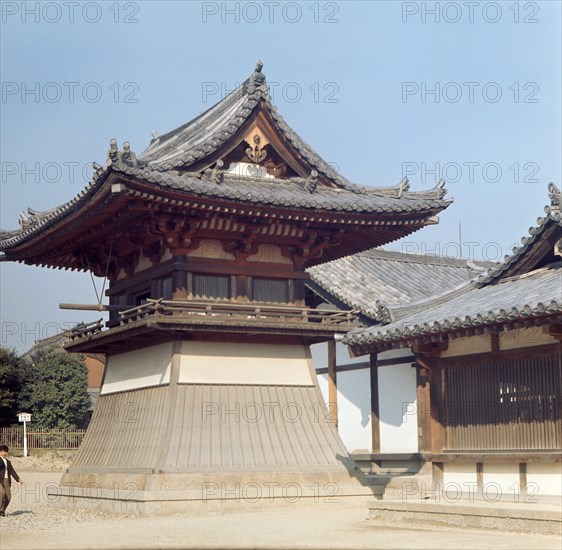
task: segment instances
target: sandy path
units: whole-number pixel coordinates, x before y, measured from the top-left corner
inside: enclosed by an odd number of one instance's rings
[[[61,510],[49,503],[46,494],[47,487],[58,482],[61,474],[19,472],[26,481],[26,491],[16,490],[6,518],[0,520],[0,549],[152,548],[351,548],[364,549],[387,548],[492,548],[497,549],[560,548],[560,537],[431,527],[425,528],[410,528],[405,524],[381,525],[367,519],[367,507],[344,507],[337,505],[320,508],[289,508],[278,511],[235,512],[224,515],[187,516],[179,514],[167,517],[134,518],[125,516],[111,517],[88,512]]]

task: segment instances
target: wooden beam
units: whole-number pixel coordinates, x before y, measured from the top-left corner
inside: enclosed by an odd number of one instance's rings
[[[334,339],[327,342],[328,350],[327,358],[328,362],[328,393],[329,409],[330,421],[333,422],[336,429],[338,428],[337,391],[336,364],[336,343]]]
[[[560,354],[560,344],[555,343],[553,344],[540,345],[523,348],[518,348],[503,350],[495,354],[490,352],[440,358],[439,362],[441,367],[446,368],[469,366],[480,364],[492,363],[499,360],[513,360],[546,357]]]
[[[429,358],[439,357],[442,351],[448,350],[448,342],[446,341],[423,343],[416,341],[412,347],[415,354],[419,354]]]
[[[562,343],[562,324],[553,324],[551,325],[543,328],[544,332],[545,332]]]
[[[372,453],[380,453],[381,446],[380,435],[379,399],[378,390],[378,377],[377,354],[370,354],[370,388],[371,410]]]
[[[499,334],[496,332],[492,332],[490,333],[491,345],[491,353],[499,353],[500,349],[499,342]]]
[[[445,451],[442,453],[421,453],[423,460],[431,460],[436,462],[449,463],[503,463],[507,462],[514,463],[558,463],[562,462],[562,452],[554,450],[531,451],[515,449],[511,451],[491,452],[449,452]]]

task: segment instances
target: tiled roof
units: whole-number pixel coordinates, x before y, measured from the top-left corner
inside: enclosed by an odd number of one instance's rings
[[[19,219],[20,229],[13,231],[8,231],[0,230],[0,250],[7,250],[31,238],[39,233],[88,203],[88,202],[102,186],[111,171],[110,167],[103,168],[95,163],[95,171],[91,181],[78,195],[66,203],[47,211],[41,212],[28,208],[26,213],[22,212]]]
[[[376,188],[352,183],[336,171],[323,159],[288,125],[272,103],[266,78],[262,71],[263,63],[259,61],[253,74],[236,89],[218,103],[191,121],[165,134],[153,138],[148,148],[134,159],[138,166],[158,171],[187,170],[194,164],[211,155],[229,140],[255,113],[260,108],[266,110],[272,118],[277,128],[300,156],[317,174],[320,179],[325,179],[339,189],[343,189],[363,194],[372,192],[397,198],[415,198],[442,199],[446,192],[443,179],[430,191],[409,192],[409,181],[405,177],[397,186]]]
[[[375,344],[380,347],[390,347],[411,338],[440,335],[465,329],[482,328],[511,321],[533,319],[544,316],[562,314],[562,263],[558,263],[521,276],[501,280],[495,284],[478,288],[466,286],[463,292],[446,300],[428,301],[422,311],[382,327],[374,327],[350,332],[344,339],[344,343],[351,345]]]
[[[545,210],[547,217],[538,219],[538,227],[530,229],[531,237],[522,239],[522,247],[514,250],[513,256],[507,256],[503,264],[494,269],[489,269],[487,275],[449,292],[439,293],[430,298],[395,308],[393,322],[383,327],[371,327],[352,331],[343,340],[350,346],[373,346],[381,349],[397,346],[404,346],[413,339],[426,338],[440,338],[446,335],[507,325],[512,328],[516,325],[541,324],[548,317],[554,317],[562,321],[562,220],[560,213],[560,191],[552,182],[548,187],[551,203]]]
[[[105,168],[98,167],[90,184],[77,196],[67,203],[45,212],[38,212],[28,209],[28,213],[20,216],[20,231],[0,232],[0,250],[6,250],[27,240],[71,213],[86,205],[91,198],[101,187],[111,173],[124,176],[132,176],[150,183],[163,190],[178,191],[187,195],[221,199],[246,204],[293,209],[303,209],[320,212],[335,213],[375,213],[388,216],[405,215],[415,215],[421,224],[447,206],[449,202],[437,198],[411,197],[398,198],[374,192],[367,187],[365,193],[361,194],[356,191],[319,186],[314,194],[304,191],[302,182],[296,180],[283,180],[281,185],[278,180],[249,178],[238,176],[225,176],[222,182],[218,183],[203,177],[171,172],[166,173],[127,165],[121,162],[116,162]]]
[[[422,300],[426,300],[444,292],[463,286],[480,271],[493,266],[492,262],[470,262],[465,259],[445,258],[429,255],[422,255],[388,250],[375,249],[318,265],[307,270],[314,285],[348,306],[359,309],[364,316],[379,322],[388,322],[397,318],[400,314],[400,307]]]
[[[367,212],[390,213],[424,212],[443,209],[444,202],[436,197],[432,198],[397,198],[376,193],[366,187],[363,193],[353,190],[324,187],[318,187],[314,194],[304,191],[302,183],[292,180],[278,180],[251,178],[240,176],[227,176],[219,183],[200,178],[178,174],[178,175],[122,166],[119,171],[126,174],[136,176],[155,184],[192,194],[258,204],[293,208],[298,207],[328,211]]]
[[[107,161],[103,168],[94,162],[95,172],[91,182],[80,194],[65,204],[44,212],[39,212],[29,209],[20,215],[20,229],[15,231],[0,231],[0,250],[7,250],[24,242],[81,208],[87,208],[87,204],[100,190],[110,175],[129,176],[154,185],[155,189],[241,203],[292,209],[303,209],[331,213],[373,213],[391,217],[403,214],[409,217],[409,223],[424,224],[433,216],[448,206],[453,199],[445,199],[444,181],[440,181],[433,189],[413,192],[409,190],[409,183],[406,178],[394,187],[378,188],[353,184],[339,174],[307,145],[284,121],[271,101],[265,78],[259,62],[255,71],[242,85],[223,100],[185,125],[153,139],[149,147],[137,157],[126,141],[122,151],[118,149],[116,140],[111,140]],[[206,168],[200,163],[227,142],[259,107],[268,112],[280,132],[302,160],[311,168],[310,176],[281,179],[238,176],[223,170],[222,161],[216,159]],[[199,171],[189,171],[193,163],[199,163]]]
[[[265,108],[272,117],[280,131],[296,150],[320,175],[333,182],[339,187],[350,189],[354,187],[348,180],[339,174],[291,129],[277,111],[271,100],[265,75],[262,71],[263,63],[259,60],[256,68],[250,77],[221,101],[191,121],[161,136],[154,138],[148,148],[139,155],[138,160],[141,165],[147,164],[150,169],[166,171],[179,168],[186,169],[191,165],[211,154],[229,140],[254,113],[258,107]]]

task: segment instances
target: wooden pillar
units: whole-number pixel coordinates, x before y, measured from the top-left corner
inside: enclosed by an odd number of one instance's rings
[[[477,462],[476,466],[477,489],[479,494],[482,494],[484,489],[484,464],[481,462]]]
[[[554,382],[556,388],[562,388],[562,324],[554,324],[542,329],[547,333],[558,341],[558,367]],[[556,421],[557,428],[559,432],[562,431],[562,407],[558,406],[559,413],[558,418]]]
[[[527,493],[527,463],[519,463],[519,481],[520,493],[526,495]]]
[[[377,354],[375,353],[370,354],[370,387],[371,409],[372,437],[372,453],[381,453],[380,436],[380,428],[379,405],[378,382]]]
[[[328,341],[328,351],[327,355],[328,365],[328,396],[330,420],[337,429],[338,425],[337,404],[337,389],[336,366],[336,344],[335,340]]]
[[[431,435],[431,453],[442,453],[445,442],[444,410],[443,379],[443,369],[438,366],[438,361],[433,359],[430,371],[430,397],[431,405],[430,409]]]
[[[418,366],[417,373],[418,425],[420,432],[420,451],[425,453],[438,454],[442,452],[445,444],[444,405],[444,372],[439,363],[440,352],[445,349],[446,343],[440,343],[424,346],[419,346],[414,350]]]
[[[419,451],[423,453],[431,453],[431,425],[429,420],[429,416],[431,407],[430,396],[430,386],[429,371],[424,365],[423,367],[418,360],[418,366],[416,374],[417,386],[416,392],[418,413],[418,433]]]

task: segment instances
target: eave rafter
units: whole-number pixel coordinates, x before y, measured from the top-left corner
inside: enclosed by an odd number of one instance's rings
[[[525,310],[517,314],[512,313],[511,318],[503,321],[491,322],[465,319],[465,327],[453,328],[443,328],[439,330],[436,325],[433,330],[428,326],[419,328],[406,334],[396,334],[394,337],[390,335],[370,342],[360,343],[348,343],[353,353],[358,356],[370,353],[380,352],[385,350],[409,347],[416,349],[427,349],[431,346],[446,346],[448,342],[463,338],[471,338],[488,334],[494,335],[520,329],[529,329],[539,327],[553,327],[551,333],[555,338],[562,325],[562,307],[552,305],[551,312],[545,311],[541,314]]]
[[[216,214],[230,214],[255,218],[328,224],[367,226],[396,227],[410,225],[423,226],[430,223],[432,216],[437,213],[438,209],[423,212],[381,213],[374,216],[372,212],[335,212],[291,207],[285,208],[270,205],[248,204],[217,198],[201,196],[188,196],[180,191],[166,190],[156,190],[152,187],[133,178],[126,176],[122,179],[127,186],[126,192],[131,197],[138,200],[132,203],[131,208],[154,211],[159,210],[171,213],[183,213],[186,209]]]

